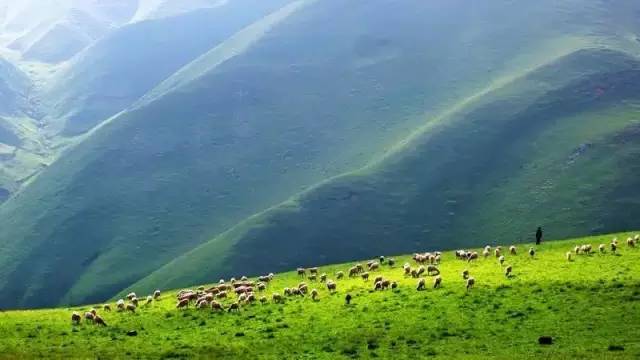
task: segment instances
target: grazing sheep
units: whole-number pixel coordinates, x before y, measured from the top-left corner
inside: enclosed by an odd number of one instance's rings
[[[489,252],[491,251],[491,247],[490,245],[486,245],[484,248],[485,251]]]
[[[383,276],[376,276],[375,280],[374,278],[374,283],[375,283],[379,282],[383,280]]]
[[[126,296],[128,300],[132,300],[132,299],[137,297],[135,293],[136,292],[132,292],[130,293]]]
[[[248,281],[248,280],[247,276],[242,276],[241,279],[241,281]]]
[[[301,284],[298,288],[298,289],[302,294],[306,294],[308,290],[308,286],[305,284]]]
[[[361,278],[365,281],[367,281],[369,278],[369,273],[367,272],[365,272],[361,274]]]
[[[510,246],[509,251],[511,255],[515,255],[517,254],[517,250],[516,246],[512,246],[514,245]]]
[[[318,297],[318,290],[316,289],[312,289],[310,295],[311,293],[311,297],[313,301],[316,301]]]
[[[286,296],[291,296],[292,294],[291,289],[287,287],[286,286],[283,290],[283,294]]]
[[[77,312],[74,311],[71,316],[71,318],[72,324],[76,324],[76,325],[80,324],[81,320],[81,315]]]
[[[418,271],[417,269],[416,276],[414,277],[419,277],[421,275],[426,271],[425,267],[421,265],[420,267],[419,265]]]
[[[348,293],[345,297],[345,301],[346,305],[350,305],[351,299],[352,301],[352,296],[349,294]]]
[[[498,259],[498,260],[501,266],[502,264],[503,266],[503,264],[505,260],[505,259],[504,255],[501,255]]]
[[[84,316],[85,320],[89,322],[93,322],[95,319],[95,314],[91,312],[85,312]]]
[[[299,288],[291,288],[290,290],[290,294],[293,295],[298,295],[302,296],[303,295],[302,290],[301,292]]]
[[[282,295],[278,293],[273,293],[272,295],[272,299],[274,303],[282,303],[284,299]]]
[[[357,267],[358,266],[354,266],[349,269],[349,277],[354,277],[358,275],[359,271]]]
[[[530,257],[534,257],[535,255],[535,249],[532,247],[531,246],[528,252],[530,256]]]
[[[379,269],[380,264],[378,262],[374,262],[370,264],[369,265],[368,267],[369,271],[374,271]]]
[[[110,304],[104,304],[103,306],[103,310],[107,312],[110,312],[111,311],[111,307]]]
[[[404,272],[405,277],[406,276],[411,274],[411,268],[409,264],[404,264],[403,268]]]
[[[379,256],[379,263],[382,264],[385,262],[385,256]]]
[[[604,245],[606,244],[600,244],[599,247],[599,252],[601,253],[605,253],[606,246]]]
[[[628,247],[635,247],[635,242],[633,238],[630,237],[627,239],[627,243]]]
[[[240,302],[244,302],[245,301],[247,297],[246,293],[242,293],[238,298],[239,303]]]
[[[137,297],[133,297],[135,298],[130,299],[131,303],[137,307],[139,303],[139,301]]]
[[[470,262],[473,260],[477,260],[479,257],[477,252],[472,252],[468,254],[468,257],[467,261]]]
[[[328,291],[333,292],[337,291],[336,290],[336,283],[331,280],[328,280],[326,284]]]
[[[439,275],[440,274],[440,270],[434,265],[428,265],[427,268],[427,274],[431,276],[435,275]]]
[[[435,255],[434,259],[434,263],[436,264],[440,264],[441,260],[441,254],[436,254],[438,255]]]
[[[512,266],[510,265],[506,267],[505,271],[505,275],[506,277],[510,277],[512,272]]]
[[[411,272],[411,277],[413,278],[417,278],[419,277],[418,270],[414,269],[412,269]]]
[[[236,280],[233,276],[232,279],[231,277],[229,281],[232,285],[233,284],[237,281]]]
[[[391,258],[390,257],[387,261],[387,264],[391,267],[393,267],[395,264],[395,259]]]
[[[573,252],[569,251],[566,253],[566,257],[567,261],[572,261],[572,253]]]
[[[500,248],[496,248],[494,251],[495,257],[498,258],[501,256],[501,252]]]
[[[227,298],[227,292],[225,291],[220,291],[216,296],[216,298],[220,299],[223,298]]]
[[[219,282],[219,284],[225,284],[225,280],[224,279],[220,279]]]
[[[473,277],[469,277],[466,282],[466,289],[468,290],[474,287],[475,283],[475,279]]]
[[[439,288],[441,287],[442,279],[440,275],[439,275],[434,278],[433,288]]]
[[[261,302],[259,303],[265,304],[268,300],[266,296],[261,296],[259,300]]]
[[[338,279],[342,279],[344,276],[344,272],[342,271],[338,271],[336,274],[336,278]]]
[[[95,316],[94,314],[94,324],[96,325],[107,326],[107,325],[103,318],[96,314]]]
[[[382,281],[379,281],[374,283],[374,290],[382,290]]]
[[[576,245],[574,248],[574,251],[576,255],[579,255],[581,251],[581,247]]]
[[[486,258],[490,256],[490,251],[485,248],[483,251],[483,257]]]
[[[327,274],[325,273],[324,273],[320,275],[320,282],[326,282],[327,278]]]
[[[91,312],[94,316],[97,315],[97,310],[95,308],[91,308],[89,312]]]
[[[158,300],[160,298],[161,294],[160,290],[155,290],[153,294],[153,298],[156,300]]]
[[[235,311],[236,312],[240,311],[240,304],[238,302],[234,302],[229,306],[228,311],[229,312]]]
[[[258,291],[262,291],[266,290],[266,284],[262,282],[261,282],[257,284],[257,287]]]
[[[391,285],[391,281],[387,280],[383,280],[379,283],[381,283],[381,288],[382,290],[389,289],[389,288]]]
[[[592,250],[592,248],[591,244],[586,244],[581,246],[581,252],[585,253],[586,254],[590,254]]]
[[[255,297],[254,293],[247,293],[246,302],[246,303],[250,304],[256,301],[256,297]]]
[[[309,273],[312,274],[316,274],[316,276],[318,272],[318,268],[317,267],[313,267],[309,269]]]
[[[305,277],[306,275],[306,269],[302,268],[297,268],[297,274],[300,276]]]
[[[426,285],[426,282],[424,278],[422,278],[418,281],[417,290],[419,291],[424,290]]]
[[[199,291],[204,291],[205,289],[205,287],[204,286],[200,286],[196,289]]]
[[[209,302],[205,299],[203,299],[197,303],[196,306],[197,309],[205,309],[209,307],[210,306]]]
[[[392,283],[391,281],[391,289],[396,289],[398,286],[397,282],[393,281]]]
[[[463,280],[464,278],[465,280],[469,278],[469,271],[468,269],[464,269],[462,273]]]
[[[120,311],[124,311],[125,309],[125,303],[123,299],[119,299],[116,304],[117,310]]]
[[[610,244],[611,252],[615,254],[617,249],[617,243],[615,242],[613,242]]]
[[[317,279],[317,274],[310,274],[308,277],[309,280],[312,281],[316,281]]]
[[[182,299],[177,302],[176,307],[178,309],[184,308],[188,308],[189,302],[189,300],[187,299]]]
[[[221,303],[214,300],[215,301],[211,301],[210,306],[212,311],[223,311],[225,310],[222,304]]]

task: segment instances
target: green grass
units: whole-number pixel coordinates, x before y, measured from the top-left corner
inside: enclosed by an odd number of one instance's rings
[[[320,300],[314,303],[310,298],[288,298],[284,304],[245,305],[238,314],[213,313],[209,310],[175,310],[175,292],[165,292],[160,301],[140,308],[136,314],[100,312],[109,326],[102,328],[85,323],[72,327],[70,320],[71,311],[87,311],[91,306],[62,309],[0,312],[0,358],[58,357],[63,358],[184,358],[197,357],[238,359],[327,358],[381,358],[412,359],[427,356],[465,358],[634,358],[640,355],[640,341],[636,338],[640,327],[640,282],[635,274],[640,270],[640,248],[631,249],[622,243],[617,253],[578,255],[569,263],[564,254],[578,244],[608,244],[614,235],[562,241],[544,241],[533,259],[525,253],[531,244],[518,244],[518,255],[506,255],[506,263],[514,267],[513,277],[505,278],[502,267],[493,256],[470,264],[456,259],[451,251],[445,251],[440,267],[443,284],[442,289],[415,290],[417,280],[403,276],[401,267],[404,262],[414,263],[409,256],[396,256],[397,264],[371,273],[399,282],[398,290],[372,292],[372,280],[353,279],[337,280],[338,292],[332,295],[319,283],[307,281],[310,287],[320,290]],[[282,288],[296,286],[301,280],[295,273],[277,274],[265,293],[282,292]],[[474,289],[466,292],[461,273],[466,267],[477,282]],[[336,271],[348,269],[353,263],[320,267],[331,279]],[[538,336],[553,336],[554,344],[544,346],[538,345]],[[354,296],[350,306],[344,305],[344,296],[348,293]],[[139,332],[135,338],[125,335],[130,329]],[[629,234],[615,234],[623,242]]]

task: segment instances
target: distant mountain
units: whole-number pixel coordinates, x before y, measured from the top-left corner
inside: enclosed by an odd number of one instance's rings
[[[55,161],[27,181],[0,209],[0,307],[21,307],[100,301],[128,288],[176,287],[232,275],[238,267],[254,273],[398,252],[523,240],[540,224],[557,237],[637,228],[640,212],[636,180],[639,77],[638,4],[626,0],[614,6],[601,1],[476,2],[450,1],[235,0],[210,8],[129,24],[109,33],[41,81],[38,124]],[[147,2],[151,9],[162,2]]]

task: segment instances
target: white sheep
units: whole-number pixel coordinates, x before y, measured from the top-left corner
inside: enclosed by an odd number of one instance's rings
[[[604,245],[606,244],[600,244],[599,247],[599,252],[601,253],[605,253],[606,246]]]
[[[502,264],[503,266],[503,264],[505,260],[505,259],[504,255],[501,255],[498,259],[498,260],[501,266]]]
[[[516,246],[512,246],[514,245],[510,246],[509,251],[511,255],[515,255],[517,254],[517,250]]]
[[[532,247],[531,246],[528,252],[531,257],[534,257],[535,255],[535,249]]]

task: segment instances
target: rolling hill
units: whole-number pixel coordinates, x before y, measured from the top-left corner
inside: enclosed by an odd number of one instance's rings
[[[637,174],[639,44],[633,15],[640,7],[629,1],[614,7],[600,1],[562,1],[469,3],[465,1],[391,1],[259,1],[248,10],[232,0],[222,6],[125,26],[87,49],[57,73],[45,91],[46,129],[54,144],[70,137],[75,143],[0,209],[0,306],[26,307],[99,301],[127,288],[175,287],[233,273],[240,267],[250,275],[314,263],[331,263],[383,253],[407,253],[419,248],[479,245],[489,241],[523,241],[541,223],[554,237],[617,231],[638,227]],[[159,46],[147,40],[153,35],[166,42]]]
[[[354,263],[321,266],[318,270],[336,283],[336,293],[330,293],[324,284],[316,280],[302,279],[294,272],[276,274],[265,291],[255,291],[256,299],[266,297],[266,303],[242,304],[239,312],[213,311],[209,309],[176,309],[176,291],[163,291],[159,299],[148,305],[141,303],[134,314],[114,311],[102,311],[102,304],[94,307],[108,326],[102,327],[83,320],[78,326],[70,322],[73,310],[83,314],[94,306],[25,311],[0,312],[0,352],[7,358],[121,358],[184,358],[257,359],[310,358],[319,359],[381,358],[410,359],[429,357],[482,359],[489,358],[527,358],[533,356],[548,359],[634,358],[640,355],[640,345],[637,340],[640,321],[640,283],[635,275],[639,269],[640,249],[627,247],[624,241],[629,234],[615,234],[622,242],[615,255],[608,249],[613,235],[558,241],[546,241],[537,247],[534,258],[526,254],[530,244],[518,245],[517,255],[506,254],[506,262],[502,266],[493,255],[470,263],[456,259],[451,251],[444,252],[440,266],[441,288],[433,289],[434,276],[425,275],[426,290],[416,291],[417,279],[403,275],[402,263],[408,262],[414,270],[418,267],[409,256],[394,257],[397,262],[392,266],[386,261],[364,281],[359,277],[336,279],[337,271],[346,272]],[[319,293],[315,302],[310,296],[284,296],[284,303],[274,303],[271,299],[273,293],[282,294],[284,288],[297,288],[301,282],[306,282],[309,292],[315,288]],[[582,244],[592,244],[596,253],[573,255],[571,262],[566,260],[565,253]],[[374,291],[373,277],[380,277],[398,283],[395,289]],[[461,273],[465,268],[475,280],[475,286],[467,291]],[[235,294],[218,301],[227,309],[236,300]],[[551,344],[541,345],[538,340],[544,336],[551,338]],[[606,245],[605,253],[597,253],[600,242]],[[510,278],[503,275],[507,266],[513,269]],[[345,304],[346,294],[353,296],[350,305]],[[236,277],[245,270],[238,267]],[[207,282],[209,288],[216,277]]]

